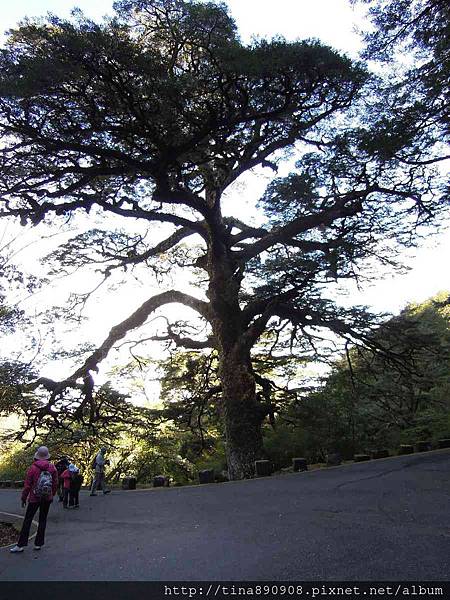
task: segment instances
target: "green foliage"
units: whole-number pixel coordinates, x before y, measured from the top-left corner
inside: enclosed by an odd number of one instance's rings
[[[266,427],[264,431],[264,447],[266,458],[274,464],[276,470],[292,466],[292,458],[297,457],[309,457],[307,434],[301,427],[295,427],[291,424],[279,420],[274,428]]]
[[[323,456],[327,451],[340,451],[345,458],[350,458],[354,452],[386,447],[394,449],[401,443],[413,443],[422,439],[436,440],[448,435],[450,412],[449,392],[450,380],[450,297],[446,291],[419,305],[410,304],[396,317],[392,318],[375,331],[372,338],[376,351],[361,347],[350,349],[347,356],[340,359],[321,389],[299,400],[288,408],[283,418],[293,420],[306,435],[305,451],[307,455]]]
[[[5,480],[23,480],[27,469],[32,464],[35,451],[35,449],[31,448],[24,449],[24,448],[17,444],[9,448],[8,452],[3,452],[2,457],[0,460],[0,479]]]
[[[222,441],[218,440],[213,448],[202,453],[203,454],[194,461],[196,471],[208,469],[214,469],[215,475],[220,478],[222,471],[227,471],[227,463],[225,447],[224,443]]]
[[[161,382],[161,392],[160,397],[164,405],[164,416],[182,430],[190,431],[199,444],[196,451],[194,443],[191,451],[198,452],[211,445],[211,434],[217,433],[219,426],[218,400],[220,393],[217,372],[217,357],[215,353],[176,352],[169,359],[162,362],[161,367],[163,371]]]
[[[253,148],[262,117],[266,128],[258,146],[282,147],[332,112],[346,107],[366,78],[364,70],[318,42],[261,42],[245,48],[238,39],[235,25],[222,4],[151,0],[144,2],[116,2],[118,17],[97,25],[79,13],[72,22],[53,17],[39,21],[26,21],[11,32],[7,44],[0,54],[0,111],[10,123],[0,134],[9,147],[12,135],[23,139],[19,150],[15,144],[3,153],[3,164],[9,179],[0,191],[6,193],[15,178],[26,171],[28,195],[15,187],[15,198],[23,197],[10,212],[39,223],[48,211],[67,215],[77,208],[88,210],[98,203],[108,210],[133,198],[131,212],[155,208],[171,187],[202,193],[206,182],[221,185],[244,147]],[[33,143],[40,135],[46,140],[43,145]],[[56,190],[47,175],[58,181]],[[148,202],[156,187],[155,202]]]
[[[36,438],[32,447],[15,442],[6,444],[0,462],[0,479],[23,479],[26,469],[30,466],[36,447],[42,444],[48,445],[53,461],[62,456],[68,456],[81,470],[87,483],[91,475],[91,462],[101,446],[107,447],[110,464],[108,471],[108,479],[112,482],[119,482],[124,476],[131,475],[135,476],[139,483],[149,483],[156,474],[163,474],[179,482],[185,483],[194,477],[194,467],[178,454],[181,443],[179,437],[169,428],[150,434],[143,428],[132,430],[128,427],[117,427],[111,428],[101,428],[95,432],[79,428],[70,432],[63,429],[58,429],[44,436]]]
[[[31,406],[33,401],[32,394],[26,392],[26,384],[36,377],[36,373],[30,365],[17,361],[4,361],[0,363],[0,413],[5,416],[17,413],[19,406]]]
[[[448,149],[441,142],[448,139],[448,97],[450,74],[450,11],[448,3],[436,0],[352,0],[369,6],[368,14],[373,26],[365,35],[366,47],[363,54],[366,59],[380,61],[387,75],[383,108],[378,107],[380,117],[377,123],[377,131],[368,144],[379,145],[386,153],[414,164],[421,161],[421,155],[431,149],[431,160],[441,161],[448,153]],[[400,70],[395,60],[402,54],[405,67]],[[397,109],[392,115],[392,106],[395,102]]]
[[[36,370],[31,364],[24,361],[20,355],[15,359],[10,355],[7,359],[0,353],[0,418],[3,422],[0,438],[7,436],[11,433],[9,423],[13,422],[11,418],[7,420],[2,418],[16,415],[20,407],[26,410],[36,405],[34,395],[26,392],[27,383],[36,378]],[[10,256],[13,252],[9,248],[9,242],[0,248],[0,336],[13,335],[19,328],[24,331],[29,322],[23,310],[7,303],[6,296],[7,290],[12,297],[13,291],[19,290],[31,293],[38,288],[41,282],[34,276],[27,276],[10,262]],[[17,425],[17,418],[12,426]]]

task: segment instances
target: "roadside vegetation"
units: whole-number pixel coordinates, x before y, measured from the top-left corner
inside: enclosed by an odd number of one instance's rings
[[[395,455],[400,445],[428,441],[435,445],[439,439],[450,438],[450,293],[443,292],[423,303],[407,305],[398,316],[390,318],[374,332],[374,341],[385,349],[383,354],[351,347],[333,363],[330,373],[318,381],[316,387],[281,388],[276,381],[276,369],[266,377],[275,376],[272,385],[278,394],[272,417],[264,425],[264,457],[272,462],[276,470],[291,467],[293,457],[305,457],[309,464],[325,463],[328,454],[339,452],[344,460],[352,460],[355,454],[387,449]],[[152,483],[154,475],[162,474],[181,485],[198,482],[198,471],[213,468],[219,481],[226,480],[227,465],[218,404],[206,403],[200,392],[217,367],[214,361],[201,355],[183,353],[161,363],[162,407],[154,410],[134,407],[136,418],[134,427],[126,421],[112,429],[107,427],[92,436],[81,428],[69,433],[60,430],[42,434],[40,440],[51,447],[54,456],[67,454],[86,471],[101,442],[110,448],[111,466],[108,479],[118,484],[124,476],[134,476],[140,484]],[[34,447],[25,448],[16,441],[10,443],[0,462],[0,480],[20,480],[31,461]],[[126,407],[127,399],[106,385],[102,391],[112,407],[116,403]],[[20,381],[6,383],[2,380],[2,397],[20,387]]]

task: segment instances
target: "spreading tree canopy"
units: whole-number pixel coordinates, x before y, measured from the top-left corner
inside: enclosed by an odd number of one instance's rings
[[[224,427],[230,479],[253,476],[253,461],[262,454],[261,424],[272,409],[259,388],[252,357],[252,348],[262,339],[267,353],[314,349],[317,337],[325,328],[345,338],[371,343],[370,320],[363,310],[344,310],[325,298],[325,286],[343,278],[360,278],[368,274],[368,264],[391,263],[398,245],[412,245],[426,225],[437,223],[443,207],[438,175],[431,174],[423,163],[406,165],[389,153],[378,151],[371,112],[364,113],[365,100],[376,91],[376,85],[362,65],[315,41],[260,40],[244,46],[224,4],[189,0],[122,0],[115,3],[115,16],[98,25],[77,12],[71,21],[51,16],[41,21],[25,21],[11,33],[0,55],[0,216],[34,224],[81,212],[104,216],[104,227],[77,236],[56,253],[63,265],[102,262],[105,275],[140,264],[154,271],[165,257],[176,256],[182,244],[192,250],[192,260],[183,261],[184,268],[200,274],[197,295],[166,286],[112,328],[108,336],[75,371],[59,382],[42,378],[35,383],[49,393],[32,415],[42,424],[68,418],[96,422],[95,372],[110,350],[131,331],[143,325],[155,311],[172,303],[185,305],[206,325],[206,334],[189,336],[170,322],[164,337],[183,349],[214,348],[219,361],[220,406]],[[240,194],[233,196],[232,216],[224,214],[224,196],[234,182],[254,168],[275,174],[260,202],[260,215],[266,215],[262,227],[247,223],[240,216]],[[146,224],[146,237],[110,230],[109,215]],[[295,171],[285,177],[276,177],[279,161],[296,148],[299,153]],[[161,238],[161,224],[172,227],[171,234]],[[409,144],[407,137],[396,144]]]
[[[374,139],[379,145],[384,138],[384,150],[407,164],[416,164],[420,162],[439,163],[450,159],[448,146],[450,111],[450,8],[448,2],[441,0],[353,0],[353,2],[368,6],[368,18],[372,25],[365,35],[366,46],[363,56],[382,65],[383,79],[381,86],[383,90],[382,101],[378,103],[377,134]]]

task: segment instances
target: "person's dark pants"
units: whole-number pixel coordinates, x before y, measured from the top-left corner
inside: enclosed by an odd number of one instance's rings
[[[63,501],[64,496],[64,492],[63,487],[64,481],[61,479],[58,480],[58,485],[57,492],[59,499],[59,501]]]
[[[69,506],[73,507],[75,506],[79,506],[79,490],[70,490],[69,497]]]
[[[21,547],[27,546],[31,525],[36,512],[39,510],[38,528],[35,540],[35,546],[44,546],[46,523],[51,501],[40,501],[42,502],[28,503],[27,509],[17,545]]]
[[[68,505],[70,490],[65,488],[64,487],[63,502],[63,507],[67,509]]]

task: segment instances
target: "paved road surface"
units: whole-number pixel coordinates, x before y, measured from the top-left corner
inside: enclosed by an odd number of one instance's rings
[[[82,492],[80,511],[63,511],[61,505],[54,503],[49,518],[46,548],[37,554],[29,547],[22,555],[12,555],[5,549],[0,550],[0,581],[49,579],[64,580],[282,580],[450,580],[450,451],[436,451],[431,453],[375,461],[319,471],[217,485],[121,492],[93,498]],[[0,490],[0,510],[20,513],[17,490]]]

